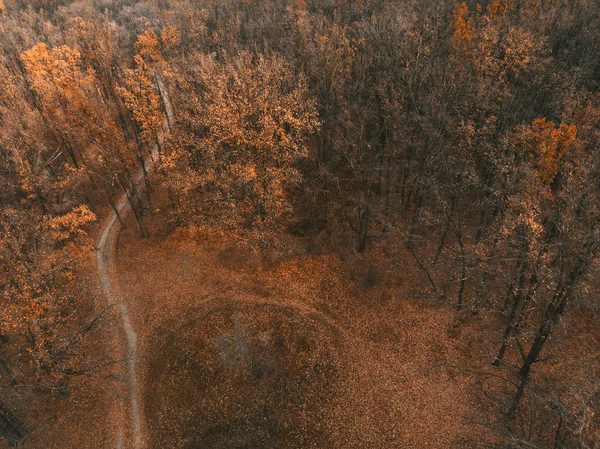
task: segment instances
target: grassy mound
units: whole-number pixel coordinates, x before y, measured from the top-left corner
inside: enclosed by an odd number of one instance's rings
[[[338,354],[341,344],[337,330],[317,315],[274,304],[227,300],[216,300],[201,304],[193,310],[186,310],[178,326],[167,323],[158,331],[157,342],[161,342],[147,360],[145,404],[149,435],[153,447],[214,448],[331,447],[336,419],[332,417],[344,395],[343,386],[344,367]]]

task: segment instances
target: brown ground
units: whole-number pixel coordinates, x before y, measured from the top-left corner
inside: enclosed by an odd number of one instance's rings
[[[153,218],[154,237],[142,242],[131,229],[122,234],[119,249],[119,284],[138,332],[144,408],[151,448],[269,448],[273,447],[424,448],[461,447],[457,441],[464,431],[471,375],[447,367],[461,366],[465,353],[477,345],[474,327],[458,325],[463,313],[410,295],[412,281],[408,274],[398,282],[393,274],[399,265],[368,270],[368,261],[353,256],[343,262],[337,254],[305,255],[300,241],[286,241],[286,256],[266,262],[263,254],[232,244],[226,237],[190,235],[181,230],[161,235],[161,217]]]
[[[121,234],[118,250],[118,282],[139,338],[140,394],[145,416],[148,448],[436,448],[465,448],[465,438],[488,439],[491,430],[484,425],[489,418],[474,401],[483,379],[496,397],[507,400],[512,391],[494,377],[474,371],[509,375],[488,367],[497,345],[490,342],[490,333],[502,327],[485,313],[473,315],[467,310],[455,311],[450,298],[445,301],[420,289],[427,282],[410,257],[403,250],[376,243],[364,257],[345,251],[307,255],[307,241],[287,236],[278,242],[278,252],[250,249],[220,234],[193,234],[182,229],[168,230],[163,213],[148,217],[153,236],[143,241],[132,226]],[[565,338],[561,326],[545,354],[547,362],[536,367],[532,383],[547,376],[576,376],[582,345],[597,348],[587,353],[591,361],[600,345],[600,332],[593,318],[580,311],[570,316],[577,338]],[[452,296],[457,286],[448,285],[445,289]],[[516,350],[511,348],[508,357],[518,357]]]

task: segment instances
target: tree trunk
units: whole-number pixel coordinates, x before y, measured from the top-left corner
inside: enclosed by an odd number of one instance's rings
[[[140,164],[142,170],[145,188],[147,201],[149,205],[151,202],[151,185],[149,180],[149,176],[147,171],[145,161],[140,153],[138,151],[138,160]]]
[[[20,422],[14,415],[4,404],[0,403],[0,435],[3,439],[11,444],[16,445],[22,442],[23,439],[27,433],[26,431]]]
[[[527,265],[522,259],[520,262],[519,278],[517,290],[513,295],[513,300],[509,314],[500,349],[492,363],[492,366],[498,367],[502,361],[510,339],[510,336],[516,324],[515,319],[520,304],[523,298],[526,279]]]
[[[415,209],[412,220],[410,232],[407,243],[407,247],[412,249],[414,236],[416,232],[417,225],[420,215],[422,204],[422,195],[419,195],[416,204]]]
[[[434,292],[438,290],[431,275],[427,269],[422,263],[419,259],[416,253],[415,253],[413,245],[411,244],[410,246],[406,245],[409,251],[421,269],[426,275],[430,284],[431,284],[432,288]]]
[[[434,261],[435,264],[438,261],[446,241],[448,232],[451,224],[451,219],[455,208],[456,196],[452,194],[451,201],[451,206],[449,211],[447,217],[446,223],[439,243]]]
[[[107,194],[109,202],[122,228],[126,229],[126,226],[114,202],[112,196],[112,192],[108,190]]]
[[[597,250],[597,242],[590,240],[584,245],[582,252],[570,273],[565,283],[560,283],[554,296],[545,310],[543,315],[542,320],[534,340],[519,372],[519,378],[520,382],[515,396],[509,408],[508,415],[509,419],[514,419],[528,381],[533,364],[537,362],[540,354],[551,332],[560,319],[563,315],[570,298],[579,280],[589,265],[592,256]],[[591,239],[594,239],[593,234]]]
[[[359,244],[358,251],[361,253],[366,250],[368,235],[369,228],[371,217],[371,211],[370,207],[367,203],[364,209],[360,215],[359,222],[358,236]]]
[[[383,227],[382,232],[387,232],[389,225],[390,203],[391,177],[391,162],[392,156],[390,151],[388,155],[386,166],[385,184],[384,191],[385,198],[384,199],[384,223]]]
[[[490,251],[485,261],[485,266],[481,275],[481,280],[473,306],[472,313],[474,314],[478,314],[484,291],[486,290],[486,286],[489,274],[491,268],[499,238],[499,229],[498,229],[495,237]]]
[[[148,238],[149,234],[146,226],[143,220],[141,211],[136,204],[136,202],[129,194],[128,196],[129,202],[133,213],[136,219],[141,234],[143,238]]]
[[[460,284],[457,301],[456,308],[458,309],[462,308],[463,302],[463,297],[465,288],[466,280],[466,257],[463,240],[462,241],[461,222],[459,218],[457,225],[456,234],[457,240],[459,244],[461,252],[461,275]]]

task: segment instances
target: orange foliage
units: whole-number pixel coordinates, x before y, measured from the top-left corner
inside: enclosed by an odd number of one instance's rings
[[[135,59],[137,70],[126,70],[123,80],[124,87],[118,87],[117,90],[124,100],[127,107],[132,113],[135,120],[140,126],[142,131],[141,135],[142,139],[145,143],[149,143],[156,142],[162,129],[164,121],[164,116],[162,112],[162,104],[160,96],[156,89],[148,66],[141,55],[136,55]]]
[[[504,16],[514,8],[514,0],[493,0],[487,7],[486,11],[488,19],[493,19],[497,17]]]
[[[556,126],[554,122],[546,120],[544,117],[533,121],[532,125],[521,132],[518,140],[526,145],[527,149],[532,152],[535,167],[538,174],[542,181],[548,185],[552,183],[558,173],[561,166],[567,157],[573,155],[579,144],[577,137],[577,129],[575,125],[569,125],[563,124]]]
[[[61,103],[65,101],[72,103],[75,108],[85,109],[85,95],[77,88],[91,85],[94,79],[93,72],[84,73],[80,52],[65,45],[49,49],[45,43],[41,43],[22,53],[21,58],[30,78],[32,87],[39,95],[43,106],[52,112],[61,107]]]
[[[303,10],[305,10],[307,9],[307,5],[305,0],[295,0],[295,4],[296,8]]]
[[[469,13],[469,9],[466,3],[464,1],[461,3],[456,3],[453,14],[454,34],[452,39],[453,47],[466,51],[473,37],[474,26],[474,22]]]
[[[187,198],[191,200],[184,209],[195,208],[193,202],[198,196],[198,190],[208,193],[201,201],[211,220],[219,220],[224,228],[236,228],[248,226],[269,227],[278,223],[280,218],[292,210],[285,189],[301,180],[301,175],[295,166],[298,159],[307,155],[304,137],[318,128],[319,124],[314,103],[308,96],[304,82],[293,79],[290,69],[283,60],[260,57],[255,62],[247,52],[223,65],[210,57],[199,61],[200,71],[196,82],[202,83],[203,98],[195,100],[192,107],[193,121],[201,129],[193,140],[202,155],[203,165],[201,170],[187,173],[177,181],[176,190],[182,193],[181,204],[185,204]],[[186,210],[181,212],[189,218],[192,214]]]
[[[178,28],[174,25],[169,25],[162,29],[161,38],[163,45],[166,50],[173,50],[181,44],[181,34]]]
[[[77,206],[64,215],[40,217],[30,211],[20,211],[9,206],[0,212],[0,296],[3,306],[0,316],[0,331],[3,335],[26,334],[31,336],[31,342],[26,349],[37,368],[40,375],[53,383],[65,376],[63,361],[57,354],[65,341],[57,340],[57,318],[63,316],[71,307],[80,287],[77,282],[75,271],[91,245],[84,226],[95,220],[95,215],[85,206]]]
[[[158,37],[153,29],[150,28],[138,36],[135,46],[137,53],[146,60],[155,62],[161,60],[160,45]]]
[[[206,10],[200,10],[194,9],[188,13],[186,18],[188,27],[188,39],[194,42],[199,43],[204,37],[207,32],[207,27],[206,23],[208,19],[209,15]]]
[[[82,227],[96,220],[95,214],[85,205],[81,205],[76,207],[66,214],[59,216],[49,216],[45,217],[45,224],[50,234],[57,242],[76,241],[81,237],[87,235]]]
[[[70,21],[69,30],[75,37],[83,59],[89,66],[97,68],[109,66],[118,51],[118,40],[115,28],[109,23],[100,23],[87,19],[76,17]]]

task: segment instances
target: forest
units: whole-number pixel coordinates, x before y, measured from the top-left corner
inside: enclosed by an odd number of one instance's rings
[[[185,449],[214,448],[395,448],[600,449],[600,1],[589,0],[0,0],[0,447],[30,449],[58,448]]]

